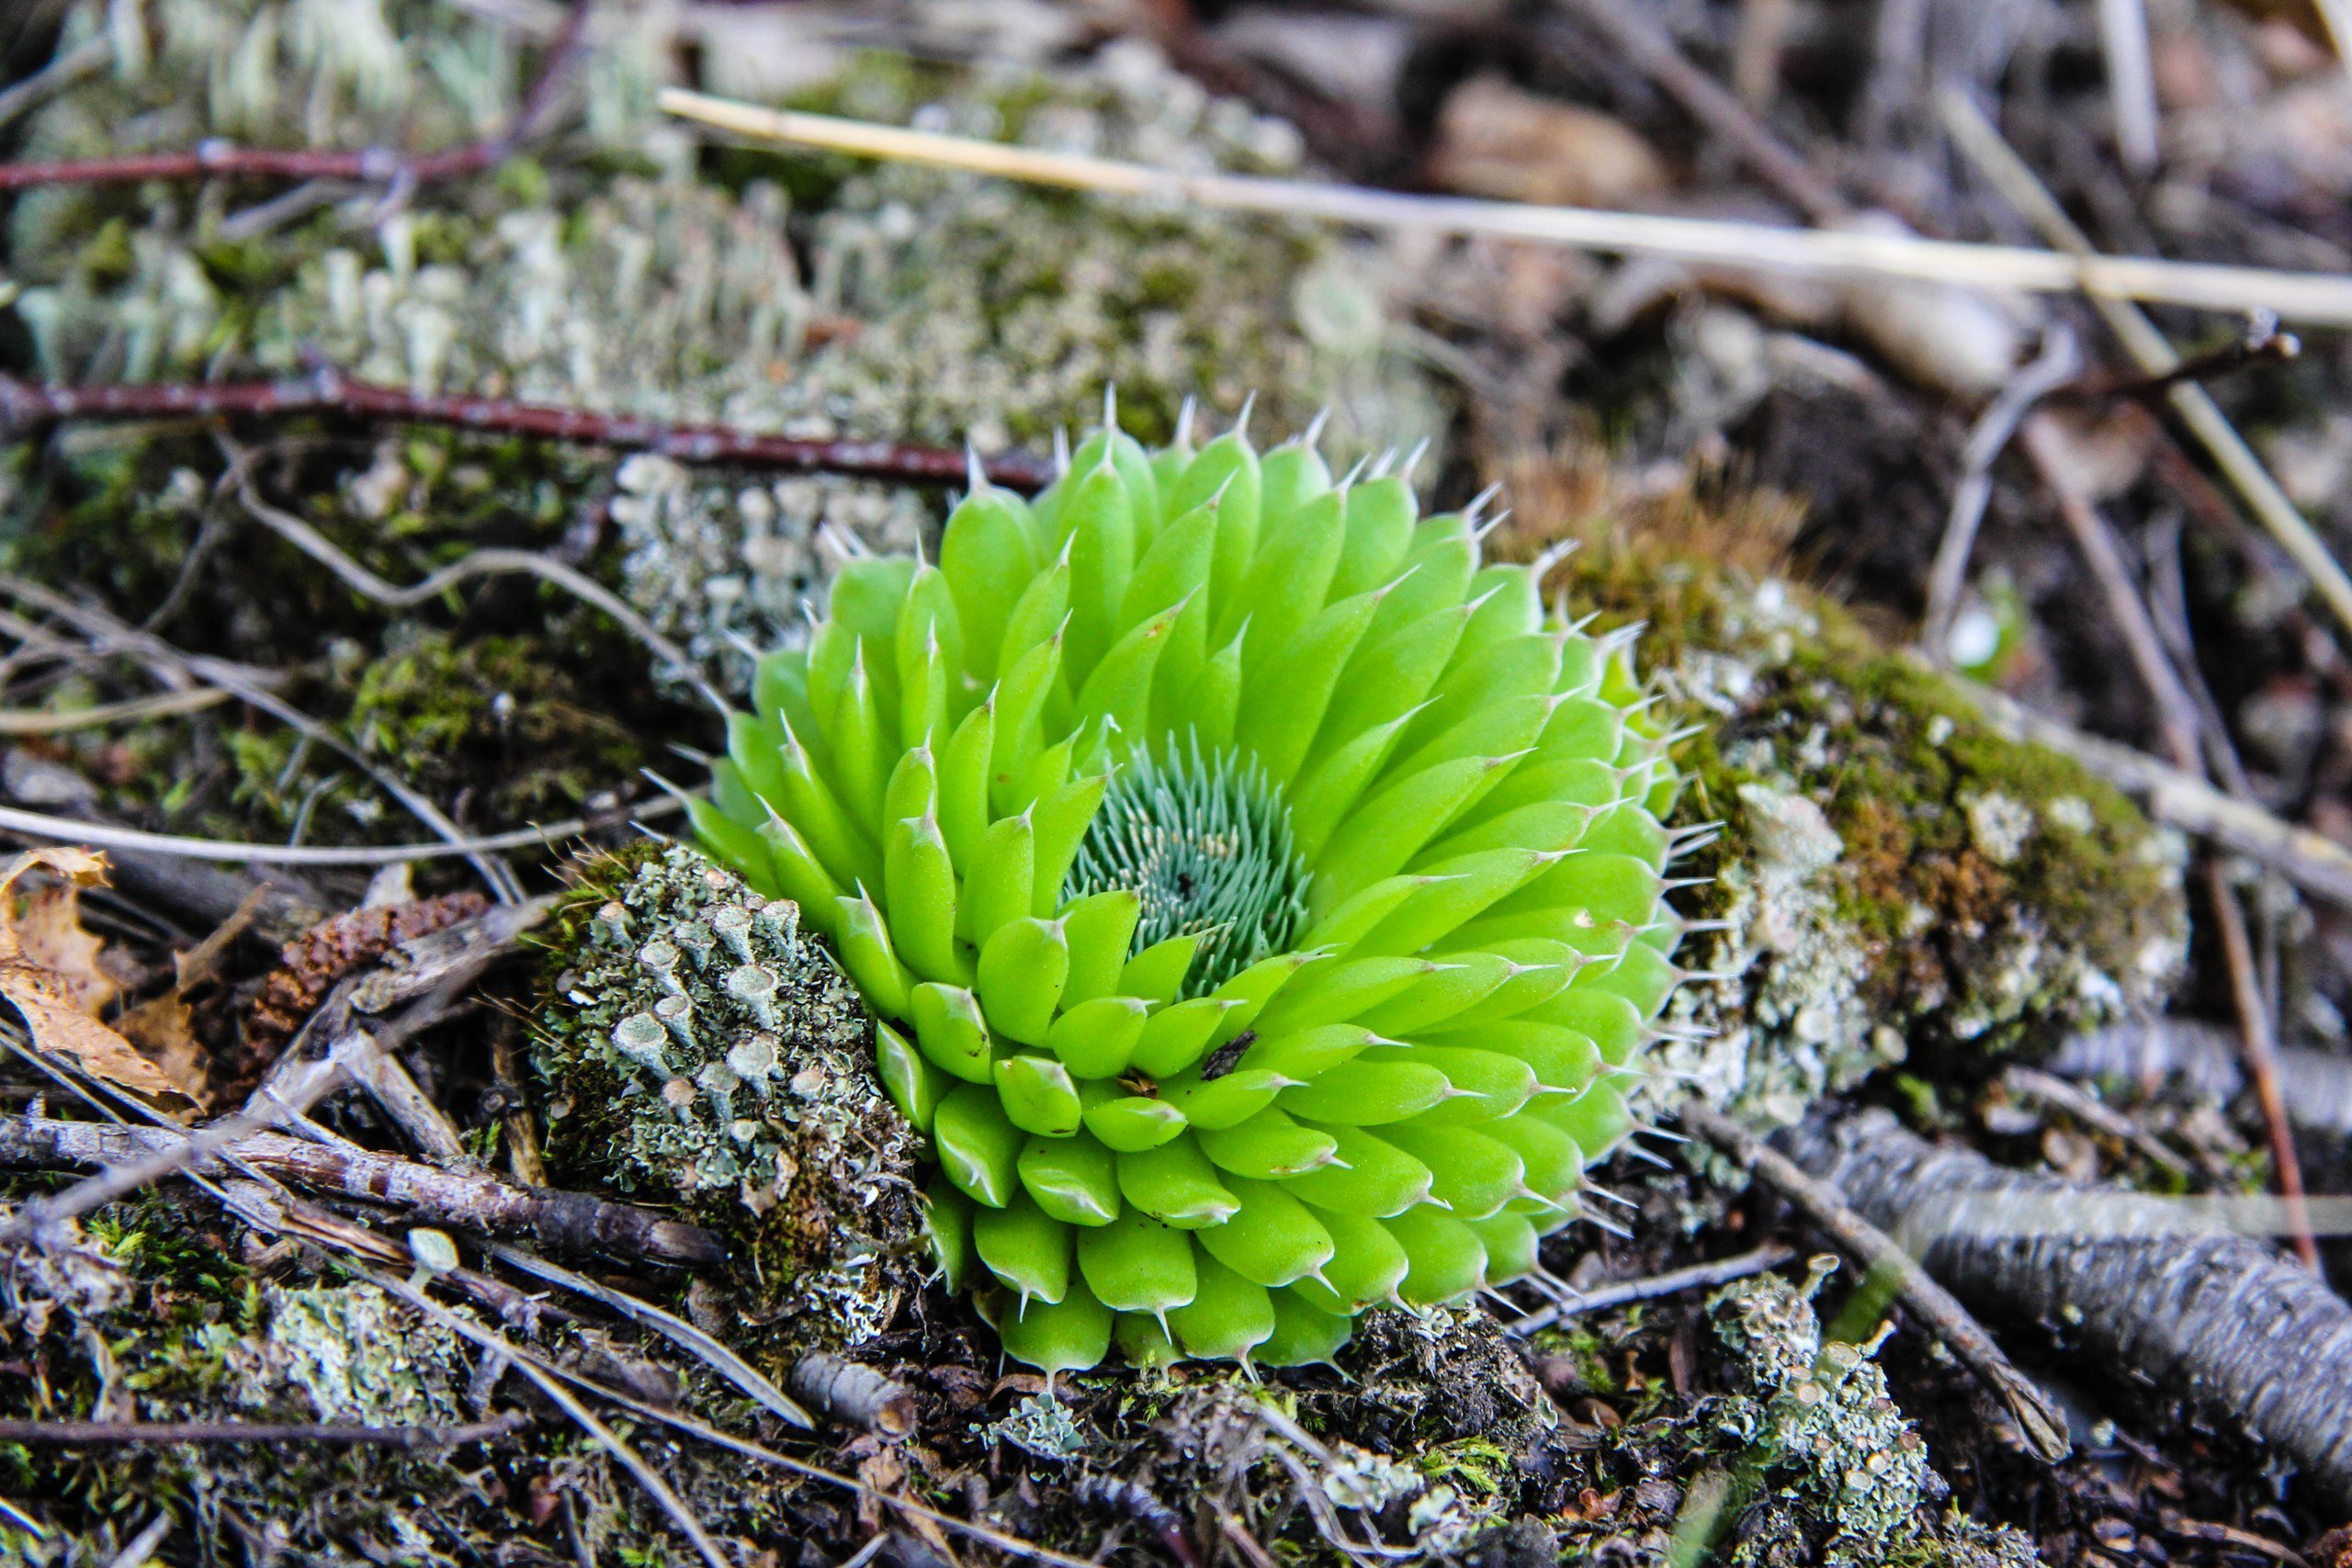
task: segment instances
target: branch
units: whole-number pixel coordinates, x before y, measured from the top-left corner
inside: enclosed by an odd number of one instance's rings
[[[876,1370],[823,1350],[808,1354],[794,1365],[790,1379],[793,1393],[834,1422],[865,1430],[886,1440],[900,1440],[913,1434],[918,1420],[913,1394],[908,1387]]]
[[[404,190],[419,185],[477,173],[502,163],[544,130],[569,62],[584,39],[584,25],[594,5],[579,0],[552,42],[543,65],[514,115],[496,134],[433,154],[412,157],[380,147],[351,152],[242,149],[220,138],[209,139],[186,151],[95,158],[0,164],[0,192],[62,185],[98,185],[224,176],[357,182]]]
[[[2314,1273],[2256,1237],[2224,1229],[2179,1201],[2004,1169],[1969,1150],[1935,1146],[1903,1129],[1884,1111],[1868,1111],[1831,1127],[1811,1124],[1783,1134],[1799,1161],[1877,1223],[1916,1237],[1921,1261],[1958,1292],[2022,1320],[2061,1325],[2069,1348],[2105,1365],[2119,1386],[2139,1389],[2165,1418],[2188,1417],[2247,1432],[2305,1472],[2335,1506],[2352,1500],[2352,1310]]]
[[[257,1133],[229,1143],[206,1167],[232,1158],[311,1190],[390,1205],[418,1224],[445,1224],[503,1239],[530,1239],[568,1255],[597,1254],[679,1265],[708,1265],[724,1261],[727,1250],[714,1233],[649,1209],[570,1191],[519,1189],[483,1175],[444,1170],[356,1146],[314,1145],[274,1133]],[[0,1166],[40,1169],[115,1168],[180,1148],[187,1136],[173,1130],[28,1117],[0,1121]]]
[[[969,481],[975,470],[990,483],[1027,493],[1041,490],[1057,477],[1051,461],[1019,453],[983,458],[965,452],[878,441],[797,439],[713,424],[678,424],[553,406],[464,396],[425,395],[347,378],[337,370],[322,369],[298,378],[268,382],[67,387],[38,384],[0,376],[0,434],[15,436],[57,422],[231,416],[274,419],[317,412],[371,422],[433,424],[482,434],[526,436],[658,454],[686,464],[725,464],[799,473],[835,474],[910,485],[944,486]]]
[[[1710,1289],[1777,1269],[1797,1258],[1796,1249],[1776,1242],[1725,1259],[1700,1263],[1653,1276],[1597,1286],[1588,1292],[1568,1287],[1569,1296],[1503,1325],[1504,1333],[1521,1337],[1563,1319],[1697,1289]]]
[[[491,1441],[536,1424],[533,1416],[513,1413],[478,1422],[449,1427],[194,1421],[137,1421],[0,1419],[0,1443],[46,1447],[92,1448],[157,1444],[219,1445],[302,1442],[345,1446],[375,1446],[418,1449]]]

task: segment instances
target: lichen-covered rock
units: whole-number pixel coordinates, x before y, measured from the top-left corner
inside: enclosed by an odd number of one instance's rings
[[[872,1067],[871,1020],[790,901],[764,899],[695,851],[676,845],[635,852],[629,861],[594,866],[560,919],[534,1052],[551,1164],[571,1180],[682,1204],[742,1239],[741,1279],[792,1334],[852,1345],[877,1332],[918,1274],[920,1208],[910,1179],[917,1135],[884,1096]]]
[[[1718,1340],[1735,1358],[1740,1391],[1715,1404],[1713,1416],[1720,1429],[1742,1441],[1759,1484],[1781,1501],[1794,1502],[1827,1530],[1831,1558],[1868,1557],[1910,1522],[1926,1494],[1928,1473],[1924,1443],[1889,1397],[1883,1373],[1869,1358],[1875,1346],[1825,1342],[1810,1295],[1826,1269],[1819,1269],[1802,1288],[1770,1273],[1726,1286],[1709,1300],[1710,1318]]]
[[[2068,758],[1999,736],[1947,679],[1879,646],[1849,615],[1783,575],[1775,512],[1713,505],[1687,490],[1662,498],[1591,497],[1536,479],[1523,487],[1524,548],[1565,536],[1589,541],[1561,573],[1611,622],[1646,621],[1642,657],[1668,711],[1698,728],[1677,757],[1689,777],[1681,816],[1723,822],[1722,839],[1685,863],[1714,883],[1695,896],[1691,912],[1722,927],[1688,943],[1701,975],[1679,989],[1668,1012],[1690,1027],[1661,1046],[1663,1091],[1694,1090],[1764,1126],[1792,1122],[1817,1100],[1896,1061],[1972,1074],[2007,1054],[2044,1050],[2083,1027],[2156,1009],[2184,969],[2186,933],[2179,840]]]
[[[1722,1369],[1731,1391],[1700,1407],[1718,1439],[1737,1448],[1729,1502],[1739,1517],[1726,1520],[1730,1562],[1744,1568],[1822,1563],[1837,1568],[1893,1568],[1898,1564],[1965,1564],[1972,1568],[2030,1568],[2039,1561],[2030,1540],[2016,1530],[1974,1520],[1955,1508],[1936,1512],[1950,1489],[1928,1464],[1927,1445],[1890,1396],[1884,1374],[1871,1358],[1879,1340],[1860,1345],[1826,1339],[1812,1298],[1837,1261],[1826,1257],[1801,1283],[1770,1273],[1727,1285],[1708,1299],[1707,1320],[1727,1364]]]

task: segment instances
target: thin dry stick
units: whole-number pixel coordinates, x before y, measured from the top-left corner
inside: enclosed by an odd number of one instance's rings
[[[2093,572],[2143,683],[2157,704],[2165,748],[2182,773],[2203,772],[2202,716],[2166,654],[2161,638],[2122,558],[2120,545],[2087,497],[2065,457],[2055,425],[2043,414],[2028,420],[2023,434],[2025,448],[2059,501],[2060,512]],[[2264,1114],[2279,1193],[2284,1200],[2295,1250],[2310,1267],[2319,1267],[2292,1127],[2280,1092],[2269,1008],[2257,983],[2244,912],[2222,868],[2216,861],[2206,867],[2208,890],[2230,976],[2244,1040],[2247,1069]]]
[[[2332,275],[2178,262],[2152,257],[2075,256],[2031,249],[1932,240],[1908,234],[1793,229],[1722,220],[1417,195],[1310,181],[1224,175],[1189,175],[1089,155],[1045,152],[825,116],[775,111],[680,89],[664,89],[659,103],[672,114],[748,138],[961,170],[1066,187],[1388,229],[1496,235],[1615,254],[1668,255],[1733,268],[1816,275],[1900,276],[1980,288],[2101,294],[2233,312],[2267,308],[2291,321],[2352,325],[2352,279]]]
[[[927,1520],[1011,1554],[1066,1568],[1100,1568],[1100,1564],[1012,1537],[974,1521],[959,1518],[910,1497],[899,1495],[775,1451],[673,1409],[657,1405],[589,1379],[549,1359],[546,1356],[434,1301],[398,1278],[356,1263],[345,1267],[476,1345],[538,1370],[649,1421],[656,1422],[745,1458],[809,1479],[827,1483]]]
[[[394,776],[322,725],[247,677],[241,667],[220,660],[187,655],[161,638],[125,625],[109,615],[76,603],[28,580],[0,575],[0,590],[59,617],[91,636],[100,635],[157,671],[169,669],[230,690],[238,699],[280,720],[312,742],[342,756],[429,828],[455,845],[466,836],[432,801]],[[489,854],[476,852],[466,854],[501,903],[520,903],[524,894],[511,869]]]
[[[0,1224],[0,1242],[18,1237],[38,1240],[62,1224],[177,1173],[225,1157],[244,1168],[250,1165],[238,1145],[280,1122],[298,1118],[345,1079],[351,1055],[376,1048],[375,1037],[356,1030],[335,1044],[315,1068],[267,1105],[225,1118],[192,1134],[168,1124],[136,1128],[117,1119],[108,1122],[54,1122],[55,1128],[78,1130],[65,1136],[87,1145],[72,1154],[60,1145],[51,1163],[98,1166],[100,1174],[60,1192],[34,1197]],[[0,1163],[8,1163],[13,1150],[37,1147],[36,1125],[46,1120],[28,1116],[13,1124],[0,1124]],[[110,1134],[123,1140],[103,1156],[96,1153]]]
[[[687,464],[724,464],[788,472],[836,474],[910,485],[944,486],[969,482],[974,463],[989,483],[1031,493],[1052,482],[1056,471],[1049,460],[1016,452],[976,458],[970,452],[877,441],[798,439],[711,424],[673,424],[642,418],[468,396],[431,395],[353,380],[333,368],[279,381],[77,387],[44,385],[0,376],[0,433],[17,435],[59,422],[241,417],[278,419],[305,414],[334,415],[380,423],[439,425],[480,434],[519,435],[664,456]]]
[[[37,710],[0,710],[0,735],[29,736],[59,734],[77,730],[197,713],[232,700],[232,694],[220,687],[198,687],[59,712]]]
[[[2036,360],[2018,371],[1978,417],[1963,448],[1963,473],[1953,493],[1946,526],[1931,570],[1920,642],[1928,658],[1939,665],[1950,664],[1950,639],[1976,536],[1993,492],[1991,468],[2033,405],[2075,374],[2081,361],[2074,334],[2061,327],[2051,330]]]
[[[2352,579],[2200,385],[2177,382],[2166,394],[2173,410],[2232,483],[2255,515],[2309,576],[2341,625],[2352,630]],[[2052,243],[2086,266],[2099,257],[2089,240],[1968,97],[1950,89],[1937,98],[1948,134],[1981,174]],[[2165,377],[2179,367],[2182,360],[2161,333],[2129,299],[2146,299],[2086,274],[2086,290],[2112,331],[2144,375]],[[2271,307],[2271,302],[2249,293],[2239,307],[2249,313]]]
[[[662,1507],[711,1568],[733,1568],[691,1509],[661,1475],[633,1448],[594,1414],[558,1380],[526,1359],[514,1362],[518,1370],[570,1418],[616,1459]]]
[[[584,1295],[659,1333],[701,1359],[716,1371],[772,1413],[805,1429],[816,1426],[809,1414],[734,1351],[690,1322],[639,1298],[543,1259],[521,1248],[493,1243],[489,1250],[492,1258],[510,1267]]]
[[[174,1523],[173,1513],[167,1508],[163,1510],[123,1548],[108,1563],[107,1568],[147,1568],[154,1553],[170,1533]]]
[[[300,1443],[417,1449],[462,1445],[492,1440],[535,1425],[533,1416],[514,1413],[472,1423],[451,1426],[374,1426],[342,1423],[278,1423],[217,1421],[0,1420],[0,1442],[37,1447],[96,1448],[168,1444],[222,1445]]]
[[[2000,1080],[2003,1088],[2018,1098],[2036,1100],[2062,1110],[2084,1124],[2129,1145],[2150,1161],[2172,1174],[2186,1178],[2193,1172],[2189,1163],[2127,1115],[2120,1113],[2082,1088],[2044,1071],[2015,1065],[2005,1070]]]
[[[682,797],[663,796],[630,806],[623,812],[445,842],[349,847],[271,845],[156,833],[9,807],[0,807],[0,830],[47,840],[212,861],[275,865],[360,866],[457,858],[542,846],[632,820],[648,820],[673,815],[685,807]]]
[[[447,1170],[348,1145],[320,1145],[273,1133],[247,1131],[222,1140],[159,1128],[17,1116],[0,1122],[0,1164],[27,1169],[96,1168],[109,1173],[100,1199],[135,1189],[174,1170],[230,1158],[297,1186],[395,1207],[420,1223],[444,1224],[496,1237],[528,1239],[567,1254],[616,1256],[682,1266],[708,1265],[725,1259],[726,1247],[713,1233],[654,1210],[558,1190],[516,1188],[483,1175]],[[0,1234],[15,1232],[27,1223],[19,1214]]]
[[[1572,1297],[1557,1301],[1504,1325],[1505,1333],[1521,1337],[1566,1318],[1692,1290],[1712,1288],[1768,1271],[1788,1263],[1797,1256],[1795,1249],[1781,1244],[1770,1244],[1728,1258],[1699,1264],[1649,1277],[1579,1291],[1570,1287]]]
[[[1677,1111],[1683,1124],[1796,1206],[1863,1268],[1893,1280],[1898,1299],[2002,1400],[2037,1454],[2052,1463],[2071,1451],[2064,1416],[2034,1383],[2018,1371],[1971,1314],[1889,1236],[1864,1220],[1828,1185],[1814,1178],[1731,1119],[1697,1100],[1688,1100]]]
[[[672,671],[689,680],[700,696],[724,717],[732,711],[729,703],[700,673],[695,660],[616,595],[575,569],[536,552],[505,548],[481,548],[404,588],[394,585],[359,563],[300,519],[263,501],[253,488],[246,455],[232,446],[232,483],[247,513],[323,566],[360,595],[390,608],[408,608],[432,601],[457,583],[474,577],[522,574],[538,577],[599,610],[652,651]]]
[[[1815,224],[1831,224],[1851,216],[1851,208],[1835,188],[1779,141],[1741,99],[1685,57],[1664,28],[1621,0],[1566,0],[1566,7],[1600,32],[1710,132],[1723,141]]]
[[[2118,150],[2126,167],[2140,175],[2153,172],[2160,157],[2159,112],[2150,53],[2148,22],[2143,0],[2099,0],[2098,11],[2110,108],[2115,123]]]
[[[2190,773],[2203,772],[2199,714],[2165,654],[2162,641],[2134,584],[2113,530],[2097,510],[2066,452],[2060,430],[2045,413],[2026,420],[2020,440],[2038,474],[2054,494],[2061,516],[2091,572],[2132,665],[2157,708],[2159,736],[2173,765]]]

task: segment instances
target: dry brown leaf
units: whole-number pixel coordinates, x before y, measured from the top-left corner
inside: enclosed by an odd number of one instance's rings
[[[21,959],[45,971],[79,1010],[98,1018],[119,993],[119,987],[99,964],[105,941],[84,928],[79,904],[81,885],[70,877],[39,884],[25,895],[14,919],[14,932],[19,943]]]
[[[193,1011],[179,993],[161,995],[127,1011],[116,1021],[116,1029],[184,1096],[201,1109],[209,1109],[213,1096],[209,1077],[209,1055],[195,1033]]]
[[[0,872],[0,993],[22,1017],[39,1050],[67,1057],[87,1071],[119,1086],[172,1106],[188,1106],[191,1098],[164,1070],[92,1013],[114,994],[109,981],[101,996],[93,985],[101,942],[82,930],[73,906],[44,899],[45,889],[37,891],[28,911],[42,909],[29,929],[16,915],[12,892],[17,880],[36,866],[54,874],[68,891],[105,883],[106,861],[102,854],[74,847],[51,847],[24,852]],[[59,957],[71,967],[62,972],[51,966],[48,958]]]
[[[1440,114],[1437,141],[1430,153],[1431,173],[1439,184],[1465,194],[1528,203],[1618,209],[1657,197],[1669,184],[1665,164],[1644,138],[1623,122],[1599,111],[1528,93],[1496,73],[1473,77],[1453,91]]]

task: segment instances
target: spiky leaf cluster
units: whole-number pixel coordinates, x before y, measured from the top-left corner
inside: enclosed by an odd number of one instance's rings
[[[1154,452],[1113,431],[1094,434],[1034,502],[978,483],[949,519],[938,563],[876,557],[850,563],[807,648],[768,656],[696,823],[707,843],[826,933],[878,1017],[879,1068],[895,1099],[933,1142],[931,1231],[950,1282],[969,1282],[1014,1356],[1049,1370],[1092,1366],[1116,1340],[1134,1360],[1186,1355],[1292,1363],[1328,1358],[1370,1303],[1442,1303],[1528,1271],[1540,1236],[1575,1217],[1583,1169],[1629,1129],[1622,1089],[1679,975],[1669,958],[1679,928],[1661,900],[1672,775],[1619,646],[1546,618],[1534,569],[1483,563],[1474,515],[1422,516],[1402,475],[1335,481],[1310,440],[1259,456],[1241,432]],[[1281,925],[1283,942],[1203,987],[1198,900],[1260,923],[1214,933],[1228,954]],[[1125,864],[1136,881],[1102,886],[1103,868]],[[1202,877],[1165,877],[1171,855]],[[1246,854],[1219,830],[1247,825]]]

